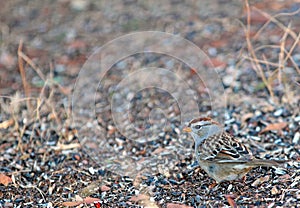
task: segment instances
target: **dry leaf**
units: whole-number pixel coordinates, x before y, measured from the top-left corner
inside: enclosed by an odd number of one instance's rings
[[[182,204],[170,203],[168,203],[167,206],[167,208],[193,208],[193,207]]]
[[[94,203],[96,201],[100,201],[100,199],[99,198],[87,197],[84,199],[84,201],[87,205],[88,204]]]
[[[267,125],[266,128],[265,128],[258,133],[260,134],[265,133],[265,132],[274,130],[279,131],[283,129],[287,126],[287,123],[285,122],[279,122],[281,123],[276,123]]]
[[[56,145],[58,146],[52,147],[54,150],[65,150],[69,149],[78,148],[81,146],[80,143],[63,144],[59,143]]]
[[[84,188],[79,192],[81,197],[84,197],[89,196],[97,192],[98,192],[99,186],[99,181],[95,181],[93,182]]]
[[[275,185],[271,190],[271,194],[274,195],[275,195],[279,193],[279,191]]]
[[[4,121],[0,123],[0,129],[6,129],[14,124],[14,120],[13,119],[9,119],[9,120]]]
[[[8,184],[12,182],[12,181],[11,177],[7,176],[2,173],[0,173],[0,184],[3,184],[4,186],[8,186]]]
[[[232,195],[225,195],[225,197],[227,200],[229,204],[232,208],[237,208],[237,206],[233,198],[232,199]]]
[[[246,121],[253,117],[255,115],[252,113],[246,113],[248,114],[244,114],[241,119],[242,123],[242,127],[244,127],[246,125]]]
[[[68,202],[63,202],[62,205],[65,206],[77,206],[83,203],[90,204],[95,202],[96,201],[100,201],[100,199],[98,198],[87,197],[83,199],[80,196],[76,195],[75,197],[76,201]]]
[[[267,176],[256,179],[251,185],[251,186],[256,187],[258,185],[262,184],[264,182],[268,181],[270,177],[270,176],[267,175]]]
[[[247,113],[243,115],[241,119],[243,121],[241,122],[246,122],[246,121],[254,116],[254,114],[250,112],[251,113]]]
[[[73,201],[75,202],[63,202],[62,205],[65,206],[77,206],[83,203],[84,202]]]
[[[130,199],[130,201],[138,202],[139,201],[148,200],[149,198],[149,196],[144,194],[140,194],[137,196],[132,196]]]
[[[75,195],[75,201],[83,202],[83,198],[81,196],[77,195]]]
[[[106,186],[107,185],[102,185],[101,188],[102,193],[103,192],[111,190],[110,189],[110,187]]]

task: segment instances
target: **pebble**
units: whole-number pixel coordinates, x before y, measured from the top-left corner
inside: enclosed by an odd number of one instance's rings
[[[282,138],[278,138],[280,139],[277,139],[273,142],[276,144],[282,146],[287,146],[288,144],[284,142],[283,142]]]
[[[258,117],[262,115],[262,112],[258,110],[255,111],[255,116]]]
[[[283,111],[283,109],[281,108],[277,110],[276,110],[273,115],[276,117],[278,117],[282,115]]]
[[[199,203],[201,202],[201,196],[200,195],[196,195],[195,197],[195,201]]]
[[[218,55],[217,54],[217,49],[213,47],[209,47],[211,48],[208,48],[208,51],[209,55],[214,56]]]
[[[134,97],[135,94],[133,92],[129,92],[131,93],[128,93],[126,99],[129,101],[131,101]]]
[[[292,56],[294,61],[295,61],[298,66],[300,66],[300,54],[296,54]]]
[[[95,173],[95,169],[92,167],[91,168],[90,166],[89,171],[93,176]]]
[[[104,176],[105,174],[105,170],[101,169],[100,170],[99,168],[98,173],[100,176]]]
[[[279,175],[283,175],[287,173],[286,172],[283,168],[276,168],[274,172],[275,173]]]
[[[90,3],[89,1],[81,0],[74,0],[69,3],[71,3],[70,5],[73,10],[79,11],[83,11],[87,9]]]
[[[274,195],[275,195],[279,193],[279,191],[275,185],[271,190],[271,194]]]
[[[292,141],[294,144],[298,144],[299,142],[300,136],[300,132],[296,132]]]
[[[161,132],[160,134],[159,132],[159,137],[163,138],[165,136],[165,132]]]
[[[173,179],[169,179],[169,182],[174,185],[177,185],[178,183],[179,182]]]
[[[230,119],[225,121],[225,124],[230,124],[235,122],[235,119],[233,118]]]
[[[257,141],[261,141],[261,138],[256,136],[250,136],[251,139]]]
[[[234,80],[233,76],[231,75],[228,75],[224,76],[222,80],[225,86],[230,86]]]

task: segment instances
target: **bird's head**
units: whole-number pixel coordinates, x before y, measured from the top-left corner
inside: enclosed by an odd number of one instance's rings
[[[194,119],[189,122],[188,126],[183,129],[183,131],[191,134],[197,146],[203,141],[207,138],[214,135],[222,132],[222,127],[219,123],[208,117],[199,117],[201,118]]]

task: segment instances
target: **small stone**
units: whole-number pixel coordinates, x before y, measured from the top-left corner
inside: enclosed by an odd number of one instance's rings
[[[296,116],[298,117],[294,117],[296,118],[294,119],[296,122],[300,122],[300,116]]]
[[[101,187],[101,191],[104,192],[111,190],[109,189],[111,188],[105,185],[102,185]]]
[[[89,5],[89,1],[83,0],[75,0],[71,1],[71,5],[70,3],[72,9],[79,11],[83,11],[86,10]]]
[[[213,47],[209,47],[211,48],[208,48],[208,53],[212,56],[216,56],[217,54],[217,49]]]
[[[234,79],[232,75],[228,75],[224,76],[222,80],[225,86],[229,86],[233,83]]]
[[[271,194],[274,195],[275,195],[279,193],[279,191],[275,185],[271,190]]]
[[[174,185],[178,184],[178,182],[177,181],[173,179],[169,179],[169,182]]]
[[[174,129],[175,133],[179,135],[180,133],[180,132],[179,128],[176,128]]]
[[[283,112],[283,111],[282,107],[281,109],[279,109],[274,112],[274,116],[277,117],[281,116]]]
[[[131,93],[128,93],[126,99],[129,101],[131,101],[134,97],[135,94],[133,92],[129,92]]]
[[[298,144],[299,142],[300,136],[300,132],[296,132],[292,141],[294,144]]]
[[[253,187],[255,187],[269,180],[270,176],[267,175],[267,176],[256,179],[251,185]]]
[[[286,172],[283,168],[276,168],[274,172],[279,175],[283,175],[287,173]]]
[[[163,138],[165,136],[165,132],[161,132],[160,134],[159,132],[159,137]]]
[[[235,122],[235,119],[233,118],[230,119],[225,121],[225,124],[230,124]]]
[[[300,66],[300,54],[296,54],[292,56],[293,59],[298,66]]]
[[[258,117],[262,115],[262,112],[258,110],[255,111],[255,116]]]
[[[282,139],[280,138],[278,139],[277,139],[273,142],[276,144],[282,144]]]
[[[95,169],[92,167],[91,168],[90,166],[89,171],[93,176],[95,173]]]
[[[261,138],[256,136],[250,136],[251,139],[257,141],[261,141]]]
[[[199,203],[200,201],[201,203],[201,196],[200,195],[196,195],[195,200],[197,200],[195,201]]]

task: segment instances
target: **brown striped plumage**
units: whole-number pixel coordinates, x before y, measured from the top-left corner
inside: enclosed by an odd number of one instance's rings
[[[222,133],[212,136],[208,139],[205,140],[197,147],[203,150],[202,151],[198,151],[198,157],[202,158],[205,160],[213,160],[218,159],[222,160],[223,159],[238,160],[242,158],[245,160],[252,160],[253,158],[252,154],[245,145],[242,144],[236,139],[232,136],[226,132],[222,132]]]
[[[244,145],[231,135],[223,130],[220,124],[210,118],[204,117],[201,118],[193,119],[183,131],[190,132],[195,141],[195,153],[200,166],[207,174],[218,182],[229,180],[235,180],[241,178],[254,167],[261,166],[277,166],[287,161],[280,161],[257,159],[253,156],[251,151]]]

